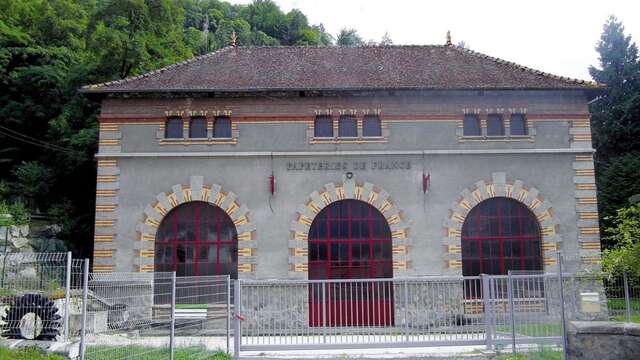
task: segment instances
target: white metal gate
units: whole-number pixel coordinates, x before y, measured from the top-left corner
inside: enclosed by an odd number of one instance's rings
[[[236,351],[412,347],[482,345],[488,348],[510,344],[541,343],[562,344],[561,300],[557,274],[539,275],[484,276],[472,277],[430,277],[391,279],[309,280],[283,280],[237,281],[235,287],[236,333]]]

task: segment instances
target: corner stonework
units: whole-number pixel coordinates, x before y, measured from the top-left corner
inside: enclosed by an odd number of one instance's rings
[[[386,219],[391,231],[392,239],[392,255],[394,276],[402,276],[409,273],[411,266],[409,259],[409,226],[405,221],[402,212],[395,204],[387,192],[371,183],[362,183],[344,177],[342,182],[334,182],[326,184],[320,189],[311,193],[304,204],[300,205],[290,226],[291,238],[288,245],[289,249],[289,278],[296,279],[308,279],[308,236],[311,225],[316,215],[324,208],[330,204],[339,200],[350,199],[365,201],[379,210]]]
[[[178,184],[172,186],[172,191],[159,193],[156,197],[156,201],[147,205],[144,210],[143,220],[137,223],[138,240],[135,247],[136,251],[134,263],[140,272],[154,272],[154,252],[156,231],[165,215],[174,208],[184,203],[192,201],[203,201],[221,208],[232,220],[236,227],[238,235],[238,278],[254,278],[256,269],[256,258],[255,225],[250,221],[248,208],[237,200],[237,196],[231,191],[225,192],[220,184],[203,185],[203,176],[191,176],[188,185]]]

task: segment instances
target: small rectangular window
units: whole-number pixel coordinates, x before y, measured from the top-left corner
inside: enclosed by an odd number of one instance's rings
[[[231,131],[231,121],[229,117],[224,116],[220,116],[215,118],[214,122],[213,135],[214,138],[232,138]]]
[[[339,119],[339,137],[357,137],[357,121],[355,117],[351,116],[341,116]]]
[[[202,117],[196,117],[191,119],[189,129],[189,138],[207,138],[207,122],[206,118]]]
[[[366,115],[363,120],[363,137],[378,137],[382,136],[381,129],[381,122],[379,117],[374,115]]]
[[[487,136],[504,136],[505,132],[503,120],[502,115],[498,114],[489,114],[487,118]]]
[[[512,114],[510,118],[510,135],[521,136],[527,135],[527,122],[525,116],[522,114]]]
[[[178,117],[171,117],[173,118],[168,118],[165,124],[165,138],[183,138],[183,122],[182,118]]]
[[[331,117],[327,116],[319,116],[315,118],[314,127],[314,137],[333,137],[333,122]]]
[[[464,136],[481,136],[481,131],[480,120],[477,115],[465,115],[463,122],[463,132]]]

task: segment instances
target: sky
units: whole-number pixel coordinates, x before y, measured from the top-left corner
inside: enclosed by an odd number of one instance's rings
[[[640,0],[552,0],[483,0],[274,0],[286,13],[294,8],[300,9],[308,18],[311,24],[323,24],[326,30],[335,36],[343,27],[355,28],[364,39],[379,41],[386,31],[396,45],[422,44],[444,44],[449,29],[454,44],[464,41],[470,49],[557,75],[589,80],[588,66],[599,64],[595,46],[602,32],[602,26],[610,14],[614,15],[624,23],[626,33],[636,42],[640,42]],[[253,0],[227,0],[233,3],[249,3]]]

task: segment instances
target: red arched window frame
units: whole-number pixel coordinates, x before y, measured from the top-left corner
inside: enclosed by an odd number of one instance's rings
[[[308,272],[310,280],[393,278],[392,251],[392,238],[390,229],[386,219],[376,208],[363,201],[348,199],[338,201],[330,204],[317,214],[311,225],[308,238],[309,254]],[[309,325],[313,327],[320,326],[389,326],[394,324],[394,306],[393,283],[368,280],[364,281],[309,283]]]
[[[309,279],[346,279],[369,278],[393,278],[392,257],[392,242],[391,231],[385,218],[376,208],[365,202],[349,199],[335,202],[324,208],[315,218],[310,228],[308,240],[309,252]]]
[[[200,201],[194,201],[180,205],[169,212],[162,221],[156,234],[155,249],[155,271],[162,272],[176,271],[176,276],[230,275],[233,279],[237,278],[237,230],[230,217],[219,207]]]
[[[463,276],[476,276],[480,274],[507,274],[509,270],[522,271],[539,271],[543,269],[541,245],[542,241],[540,226],[534,213],[525,205],[513,199],[501,197],[497,197],[482,201],[472,209],[467,216],[463,225],[461,239],[463,272]]]

